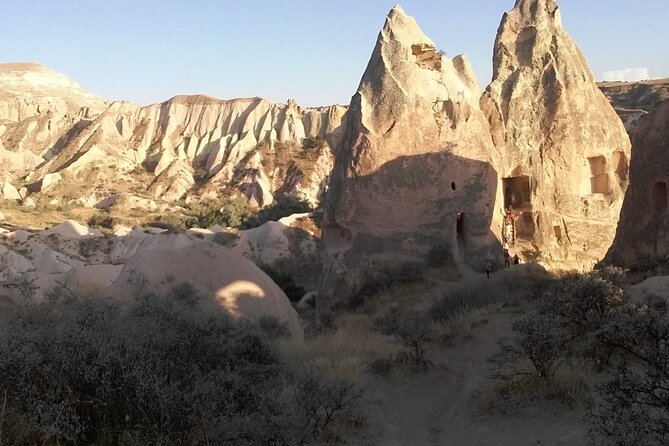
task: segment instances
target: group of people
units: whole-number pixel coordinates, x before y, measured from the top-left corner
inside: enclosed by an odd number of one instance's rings
[[[516,265],[520,264],[520,260],[519,256],[515,253],[512,257],[509,251],[508,246],[505,242],[503,250],[504,260],[504,268],[509,268],[512,263]],[[492,269],[492,263],[489,259],[486,263],[485,268],[486,275],[489,280],[490,277],[490,273]]]

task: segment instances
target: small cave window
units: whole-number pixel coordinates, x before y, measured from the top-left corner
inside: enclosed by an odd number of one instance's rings
[[[667,187],[666,182],[660,181],[654,183],[652,190],[652,196],[653,206],[657,209],[662,209],[667,208],[668,204]]]
[[[606,160],[604,156],[598,156],[589,158],[588,159],[591,176],[590,180],[591,184],[591,193],[595,194],[596,193],[606,194],[610,191],[609,182],[609,177],[606,171]]]
[[[412,45],[412,54],[415,58],[416,63],[422,68],[432,69],[437,71],[441,70],[443,53],[436,50],[435,46],[427,43],[421,43]]]
[[[554,233],[554,234],[558,242],[562,241],[562,230],[561,226],[555,225],[554,227],[553,225]]]
[[[531,207],[531,197],[530,178],[527,176],[520,176],[516,177],[502,178],[504,194],[504,208],[522,209]]]
[[[451,182],[451,188],[454,192],[456,189],[456,187],[455,182]]]

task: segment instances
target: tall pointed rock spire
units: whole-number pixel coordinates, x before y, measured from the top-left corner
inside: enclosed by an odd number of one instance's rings
[[[493,57],[493,80],[482,97],[481,104],[488,117],[496,147],[494,165],[502,178],[498,203],[515,208],[507,220],[518,251],[539,256],[545,263],[563,267],[588,268],[601,259],[611,243],[627,183],[627,177],[630,143],[622,123],[609,103],[597,87],[584,56],[562,26],[559,9],[555,0],[518,0],[512,10],[504,15],[495,41]]]
[[[422,270],[430,249],[442,249],[443,262],[460,261],[482,268],[486,250],[502,250],[490,231],[497,178],[490,162],[493,147],[487,122],[479,107],[480,87],[465,55],[448,59],[421,30],[416,22],[397,5],[389,13],[356,93],[351,102],[342,142],[339,148],[326,200],[323,236],[326,259],[320,297],[337,297],[341,299],[410,271]]]

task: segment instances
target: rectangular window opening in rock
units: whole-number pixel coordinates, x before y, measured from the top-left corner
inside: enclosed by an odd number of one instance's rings
[[[588,158],[591,176],[590,180],[591,186],[591,193],[594,194],[600,193],[601,194],[606,194],[610,192],[609,176],[606,170],[606,160],[604,156],[597,156],[595,157]]]
[[[657,209],[664,209],[668,207],[667,185],[665,181],[659,181],[655,182],[652,188],[652,198],[653,206]]]
[[[526,176],[520,176],[516,177],[502,178],[502,185],[504,193],[504,205],[505,209],[510,208],[518,210],[527,209],[531,209],[531,196],[530,177]]]

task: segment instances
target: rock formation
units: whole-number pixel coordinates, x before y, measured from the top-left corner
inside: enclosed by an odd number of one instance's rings
[[[602,82],[597,84],[600,89],[610,101],[621,118],[629,134],[631,134],[638,123],[640,117],[654,110],[659,103],[664,100],[669,98],[669,79],[657,79],[634,82]]]
[[[171,288],[183,281],[189,282],[205,298],[215,299],[234,317],[256,321],[263,316],[273,316],[285,323],[294,335],[302,337],[302,329],[296,313],[285,295],[272,280],[250,261],[229,249],[214,243],[200,240],[196,233],[172,234],[160,229],[136,227],[123,236],[106,236],[74,221],[67,221],[43,231],[7,230],[0,229],[0,301],[12,300],[17,302],[31,296],[39,299],[59,285],[64,284],[70,291],[87,296],[109,296],[123,300],[130,294],[149,291],[169,294]]]
[[[423,268],[427,253],[434,247],[447,248],[452,256],[480,268],[488,254],[497,247],[496,259],[502,254],[499,242],[490,232],[498,176],[490,164],[493,147],[486,119],[479,107],[480,88],[465,56],[448,59],[398,5],[389,14],[357,91],[351,100],[341,146],[338,150],[326,200],[323,228],[323,243],[326,257],[320,297],[342,299],[383,279],[379,275],[390,277],[401,274],[409,268]]]
[[[630,176],[630,185],[626,194],[614,242],[605,259],[608,262],[620,265],[628,265],[644,256],[653,257],[663,257],[669,255],[669,220],[667,212],[668,206],[669,162],[669,99],[659,104],[655,111],[642,117],[633,135],[633,145]]]
[[[51,195],[56,195],[77,180],[82,180],[89,195],[93,193],[100,199],[132,189],[148,198],[171,202],[197,191],[198,197],[211,198],[241,190],[260,207],[271,203],[275,192],[290,195],[316,203],[332,165],[332,151],[339,139],[339,127],[346,110],[343,106],[302,109],[293,101],[280,105],[260,98],[221,100],[204,96],[177,96],[165,102],[142,107],[128,102],[107,103],[85,91],[62,75],[35,64],[0,64],[0,140],[1,180],[12,181],[27,174],[30,193],[43,191],[45,178],[56,173],[69,180],[53,186]],[[275,165],[274,158],[283,161],[279,167]]]
[[[537,257],[547,264],[563,267],[588,268],[603,257],[612,241],[628,179],[629,139],[620,120],[607,100],[597,87],[584,57],[561,25],[560,12],[555,0],[517,0],[514,9],[503,16],[494,46],[493,79],[481,99],[481,104],[488,117],[496,149],[493,163],[501,179],[498,192],[498,203],[513,209],[505,219],[504,235],[514,250],[526,258]]]

